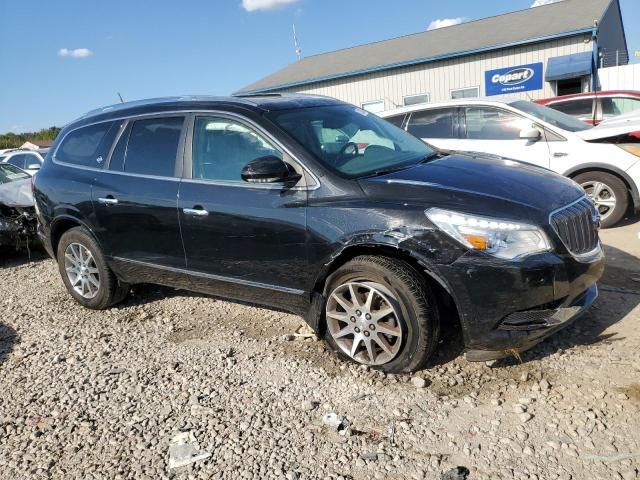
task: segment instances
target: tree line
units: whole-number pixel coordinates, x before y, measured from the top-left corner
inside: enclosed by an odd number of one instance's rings
[[[17,133],[9,132],[4,134],[0,134],[0,149],[17,148],[23,145],[26,141],[37,140],[54,140],[60,131],[60,127],[53,127],[42,129],[36,132],[31,132]]]

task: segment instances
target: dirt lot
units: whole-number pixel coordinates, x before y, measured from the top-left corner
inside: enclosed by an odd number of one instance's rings
[[[156,287],[138,287],[124,305],[106,312],[91,312],[76,305],[63,289],[54,262],[39,254],[30,262],[20,255],[1,253],[0,269],[0,479],[48,478],[117,479],[274,478],[437,479],[454,466],[469,468],[469,479],[637,479],[640,459],[640,223],[602,232],[609,259],[598,302],[586,317],[524,355],[521,363],[514,359],[487,364],[470,364],[458,355],[456,338],[447,339],[432,367],[413,377],[386,375],[340,362],[319,341],[295,334],[303,323],[296,317]],[[170,440],[180,431],[190,431],[210,458],[171,471],[168,467]],[[339,433],[323,425],[322,416],[331,411],[348,419],[350,427]]]

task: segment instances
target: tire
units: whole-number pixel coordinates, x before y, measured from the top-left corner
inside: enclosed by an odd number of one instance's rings
[[[584,188],[586,192],[594,201],[598,209],[601,213],[601,228],[611,228],[620,221],[626,215],[630,201],[628,190],[624,182],[619,177],[605,172],[597,171],[581,173],[572,179]],[[604,202],[614,202],[613,209],[609,205],[599,204],[599,201]],[[595,198],[594,193],[599,187],[600,189]]]
[[[389,373],[407,373],[422,369],[438,345],[440,322],[436,299],[425,278],[406,262],[386,257],[370,256],[359,256],[346,263],[329,276],[325,284],[323,317],[325,341],[341,358]],[[356,355],[352,350],[357,339],[358,344]],[[370,306],[367,310],[366,304],[371,295]],[[393,312],[384,316],[390,307]],[[353,303],[353,294],[358,301]],[[382,349],[383,344],[387,347],[386,351]],[[349,309],[344,306],[345,301]]]
[[[57,247],[57,260],[60,274],[67,290],[76,301],[85,307],[96,310],[104,310],[117,303],[121,302],[126,297],[130,290],[129,285],[120,282],[106,264],[103,253],[97,243],[84,227],[76,227],[69,230],[62,235]],[[83,272],[79,274],[80,268],[79,257],[87,262]],[[77,280],[74,287],[72,283],[72,276]],[[97,278],[98,284],[94,283]],[[80,286],[84,283],[86,287]],[[71,269],[70,274],[67,269]]]

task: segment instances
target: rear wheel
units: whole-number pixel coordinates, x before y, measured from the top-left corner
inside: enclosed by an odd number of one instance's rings
[[[608,228],[613,226],[619,222],[624,216],[629,206],[629,195],[625,183],[618,177],[608,173],[596,171],[582,173],[573,178],[581,186],[593,201],[600,214],[602,228]]]
[[[69,230],[62,235],[57,248],[57,259],[60,273],[67,290],[76,301],[87,308],[100,310],[108,307],[123,300],[129,291],[129,286],[121,283],[107,266],[102,252],[92,236],[83,227],[77,227]]]
[[[391,258],[371,256],[361,256],[353,259],[341,267],[328,278],[326,286],[325,322],[326,326],[325,338],[329,345],[343,358],[391,373],[412,372],[423,367],[436,348],[439,334],[439,319],[435,298],[425,279],[409,263]]]

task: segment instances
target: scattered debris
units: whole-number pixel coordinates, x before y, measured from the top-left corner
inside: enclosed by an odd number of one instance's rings
[[[469,469],[463,466],[458,466],[444,473],[441,478],[443,480],[467,480],[468,476],[470,472]]]
[[[203,460],[211,456],[211,453],[199,450],[199,445],[193,433],[191,432],[180,432],[174,436],[171,440],[169,448],[169,469],[179,468],[201,460]]]
[[[322,416],[322,422],[326,425],[334,429],[342,435],[346,435],[349,433],[351,424],[347,418],[339,416],[335,413],[330,413]]]

